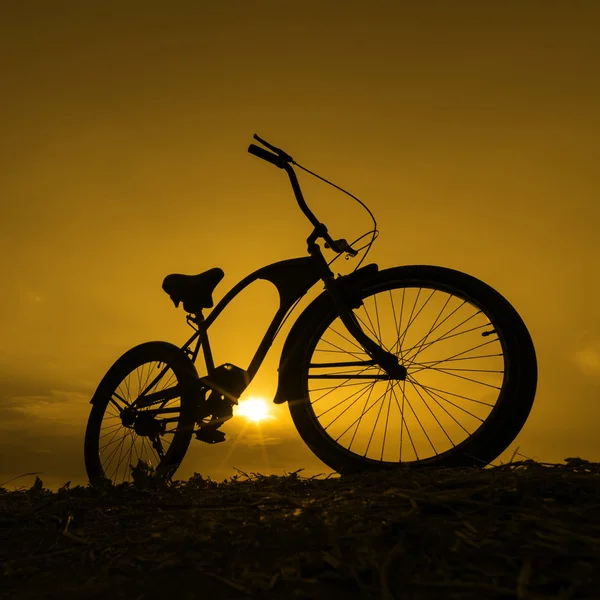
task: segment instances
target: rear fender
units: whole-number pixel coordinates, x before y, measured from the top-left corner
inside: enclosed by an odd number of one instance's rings
[[[273,402],[278,405],[290,400],[290,394],[296,386],[292,378],[293,366],[299,359],[306,341],[306,334],[313,326],[318,316],[333,308],[333,301],[328,292],[324,291],[306,307],[292,327],[287,337],[283,347],[278,370],[278,387]],[[360,290],[363,284],[377,274],[379,265],[372,263],[361,268],[348,275],[338,278],[347,288],[344,293],[351,299],[354,290]]]

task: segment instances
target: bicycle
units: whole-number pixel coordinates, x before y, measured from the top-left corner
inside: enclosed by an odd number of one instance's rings
[[[505,450],[525,424],[534,400],[537,382],[537,361],[532,339],[520,315],[504,297],[483,281],[454,269],[428,265],[397,266],[380,270],[376,263],[361,266],[378,234],[375,217],[358,198],[295,162],[290,155],[255,135],[264,148],[251,143],[247,151],[287,172],[298,205],[314,228],[307,240],[308,256],[280,261],[261,268],[241,280],[214,306],[212,294],[225,273],[216,267],[197,275],[170,274],[161,285],[176,307],[182,304],[194,333],[182,347],[161,340],[139,344],[120,357],[103,378],[94,394],[84,442],[85,465],[90,482],[129,480],[128,467],[135,457],[153,466],[158,477],[170,480],[182,461],[193,437],[210,445],[226,440],[220,427],[233,416],[233,408],[257,372],[282,325],[305,294],[320,281],[325,289],[304,309],[290,329],[281,353],[275,404],[288,403],[292,420],[303,441],[322,462],[341,474],[397,467],[485,467]],[[279,292],[280,304],[247,369],[227,363],[215,367],[207,332],[226,305],[253,281],[268,280]],[[293,165],[337,188],[358,201],[372,216],[374,228],[353,242],[333,238],[305,202]],[[355,257],[364,249],[364,255],[351,274],[335,276],[329,265],[340,256]],[[201,347],[207,375],[200,377],[195,365]],[[332,261],[325,260],[319,241],[336,255]],[[371,233],[371,241],[357,250],[352,246]],[[117,444],[119,431],[129,444],[127,451]],[[456,415],[467,418],[467,426],[458,422]],[[385,424],[385,430],[374,432],[380,422]],[[426,448],[419,455],[417,442]],[[358,417],[347,414],[353,408]],[[213,308],[206,318],[202,312]]]

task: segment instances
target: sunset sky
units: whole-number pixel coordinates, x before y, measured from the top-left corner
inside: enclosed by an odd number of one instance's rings
[[[408,263],[450,266],[481,278],[505,295],[523,317],[535,342],[539,364],[538,394],[527,425],[500,460],[508,460],[515,450],[540,461],[559,462],[572,455],[600,462],[600,169],[598,165],[600,146],[600,3],[595,0],[452,1],[308,0],[296,3],[268,1],[29,1],[0,8],[0,239],[3,287],[0,301],[0,483],[25,472],[39,471],[46,487],[85,482],[83,439],[93,391],[108,368],[128,348],[150,339],[183,343],[189,332],[182,308],[175,309],[160,285],[168,272],[197,273],[218,266],[226,272],[214,296],[218,299],[246,274],[268,263],[303,255],[310,226],[296,205],[285,174],[246,152],[254,132],[285,149],[299,162],[359,196],[376,215],[381,233],[369,258],[384,267]],[[268,399],[274,417],[258,425],[239,417],[223,426],[229,441],[212,447],[194,440],[177,477],[186,479],[195,471],[219,481],[241,471],[283,474],[304,467],[307,474],[332,472],[301,442],[285,405],[272,405],[278,361],[287,326],[246,395]],[[264,281],[232,305],[212,331],[215,359],[245,366],[276,304],[276,292]],[[308,203],[336,237],[355,238],[371,226],[367,214],[347,196],[300,175]],[[31,485],[31,476],[8,486]],[[338,260],[347,272],[355,264]]]

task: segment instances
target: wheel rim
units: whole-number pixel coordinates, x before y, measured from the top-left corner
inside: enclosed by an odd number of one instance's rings
[[[140,365],[127,374],[112,392],[103,415],[100,426],[98,452],[103,475],[115,484],[133,481],[132,468],[137,468],[140,462],[157,470],[169,452],[181,413],[181,396],[160,400],[160,392],[174,387],[178,382],[174,371],[163,362],[151,361]],[[136,409],[136,401],[141,395],[150,393],[158,394],[157,401],[150,407]],[[177,419],[171,422],[166,419]]]
[[[309,355],[308,379],[307,384],[311,415],[319,430],[343,451],[354,455],[358,460],[392,464],[428,462],[450,452],[480,429],[499,404],[509,369],[502,332],[473,300],[453,289],[430,285],[398,283],[396,287],[388,282],[384,289],[374,288],[363,296],[363,305],[353,311],[364,331],[396,356],[407,369],[406,381],[390,380],[378,365],[367,364],[370,359],[346,330],[339,318],[326,320],[313,340],[313,350]]]

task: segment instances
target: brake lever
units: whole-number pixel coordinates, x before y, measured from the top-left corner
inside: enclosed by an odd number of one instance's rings
[[[333,240],[335,247],[333,247],[325,241],[324,247],[328,249],[332,249],[335,251],[340,253],[345,252],[352,257],[354,257],[359,253],[351,247],[345,239],[341,239],[337,240]]]

